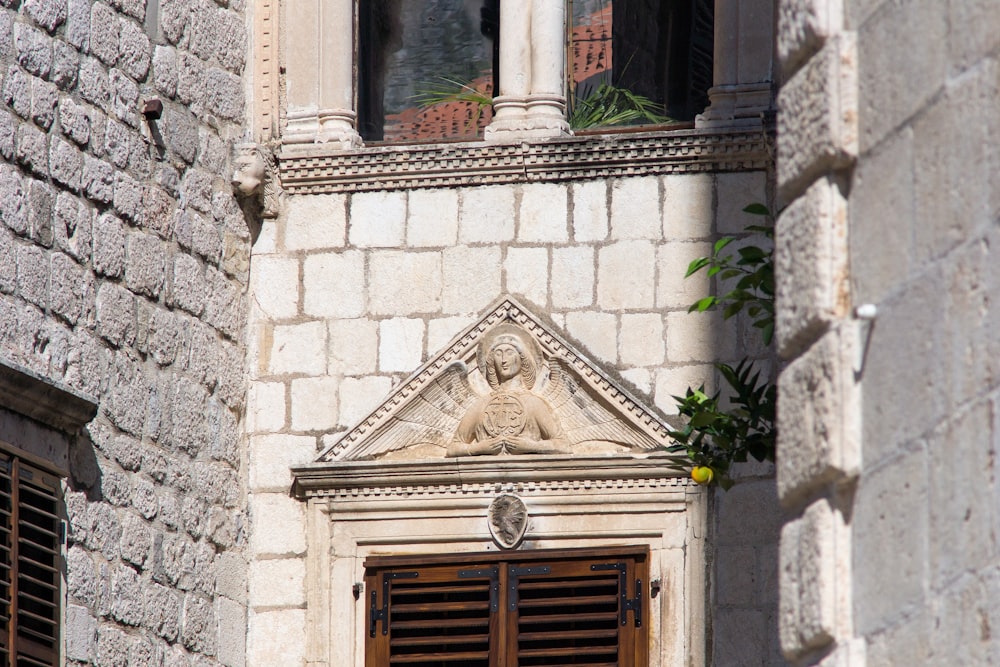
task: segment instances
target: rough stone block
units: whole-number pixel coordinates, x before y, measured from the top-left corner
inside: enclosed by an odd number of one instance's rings
[[[403,245],[405,232],[406,206],[406,193],[398,191],[386,192],[354,193],[350,198],[349,207],[348,240],[350,244],[359,247],[397,247]]]
[[[790,201],[803,192],[810,183],[825,173],[849,167],[858,154],[858,64],[856,33],[842,32],[833,39],[782,87],[778,100],[778,181],[780,198]]]
[[[709,256],[713,246],[707,242],[668,242],[657,249],[657,275],[656,304],[658,308],[672,309],[685,308],[709,294],[711,282],[705,269],[685,279],[685,274],[690,263],[696,259]]]
[[[521,296],[531,303],[543,306],[547,303],[549,268],[549,254],[547,248],[524,248],[508,247],[504,263],[504,286],[507,293]]]
[[[650,309],[654,307],[655,283],[655,248],[653,244],[645,241],[622,241],[600,249],[598,260],[598,283],[597,288],[598,304],[602,309],[611,310]]]
[[[468,244],[485,243],[501,243],[513,240],[514,236],[515,211],[514,206],[515,202],[514,189],[507,186],[487,186],[460,190],[459,229],[459,242]]]
[[[128,235],[126,243],[126,256],[125,275],[126,283],[133,292],[146,295],[157,299],[164,284],[166,261],[166,249],[161,241],[155,236],[138,232],[133,232]]]
[[[219,624],[218,660],[226,667],[243,667],[246,663],[247,621],[247,612],[244,606],[227,598],[221,598],[217,600]]]
[[[339,383],[336,378],[325,377],[293,379],[291,383],[291,427],[297,431],[306,431],[329,430],[336,426],[338,414],[337,407],[337,391]]]
[[[445,249],[442,254],[443,272],[441,310],[446,313],[468,314],[478,312],[495,300],[500,292],[501,278],[501,263],[500,247],[480,247],[458,246]]]
[[[270,352],[270,371],[275,374],[290,374],[299,373],[309,375],[321,375],[326,373],[326,327],[323,322],[314,321],[297,324],[275,326],[273,332],[273,342]]]
[[[344,247],[346,237],[346,196],[341,194],[330,195],[301,195],[291,198],[283,205],[287,207],[284,228],[284,242],[286,250],[313,250]]]
[[[780,498],[786,504],[824,484],[850,478],[858,473],[860,462],[860,434],[861,404],[860,387],[853,371],[860,348],[858,322],[849,321],[831,330],[781,372],[778,380],[779,394],[782,398],[777,415],[778,442],[777,479]]]
[[[304,505],[298,500],[288,496],[287,491],[283,493],[254,493],[250,500],[251,527],[250,531],[250,552],[255,555],[283,555],[290,556],[304,554],[305,547]]]
[[[277,320],[291,318],[298,314],[299,296],[299,262],[297,258],[269,256],[254,257],[251,271],[250,288],[252,295],[252,302],[268,319]]]
[[[48,131],[55,119],[55,112],[60,92],[54,84],[35,78],[32,83],[31,117],[37,125]]]
[[[254,613],[250,616],[248,650],[248,664],[261,665],[294,665],[305,664],[305,648],[307,644],[305,611],[301,609],[286,609]]]
[[[378,323],[367,319],[348,319],[329,321],[329,372],[334,375],[361,375],[375,372],[377,363],[377,335]]]
[[[97,620],[86,607],[71,604],[66,607],[66,623],[64,632],[66,657],[71,660],[77,660],[83,662],[88,662],[95,659],[97,634]]]
[[[15,153],[15,157],[18,163],[39,177],[44,178],[48,177],[48,136],[43,132],[28,124],[21,124],[18,128],[17,145]]]
[[[119,41],[120,57],[117,63],[118,67],[134,80],[141,81],[145,78],[148,72],[151,60],[151,49],[150,42],[143,29],[139,24],[128,20],[122,20],[119,25]]]
[[[51,69],[52,59],[52,40],[43,32],[30,27],[27,23],[14,23],[14,44],[17,61],[24,69],[36,76],[44,78],[48,76]]]
[[[40,247],[28,245],[22,245],[17,248],[17,292],[21,297],[43,309],[46,309],[49,295],[49,255]]]
[[[68,42],[78,49],[85,52],[89,50],[91,5],[89,0],[69,0],[68,6],[65,35]]]
[[[340,395],[339,399],[340,411],[339,426],[352,426],[359,421],[369,412],[377,407],[379,401],[387,395],[392,385],[390,378],[377,376],[369,376],[360,378],[344,378],[340,385]]]
[[[783,212],[777,223],[774,254],[776,285],[776,340],[779,353],[787,359],[795,356],[840,319],[848,316],[850,308],[847,235],[847,204],[837,185],[830,178],[821,178]]]
[[[176,95],[178,80],[176,51],[173,47],[157,45],[154,49],[152,60],[153,75],[152,79],[154,85],[159,92],[171,98]]]
[[[662,364],[664,360],[664,332],[662,315],[658,313],[641,313],[637,314],[625,314],[621,316],[618,353],[619,363],[626,366],[654,366]]]
[[[316,438],[309,436],[281,435],[251,436],[249,446],[249,465],[250,487],[253,492],[269,491],[274,492],[286,491],[291,488],[292,480],[289,466],[307,463],[316,457]]]
[[[113,66],[119,57],[119,19],[114,10],[102,2],[95,2],[92,7],[91,14],[90,37],[90,52],[108,66]]]
[[[518,220],[517,241],[525,243],[565,243],[569,238],[567,217],[568,211],[568,187],[561,184],[539,183],[522,185]]]
[[[53,60],[52,71],[50,75],[52,81],[60,90],[69,91],[76,85],[80,63],[80,54],[73,47],[61,41],[55,41],[53,45]]]
[[[663,193],[663,238],[669,240],[698,239],[709,238],[712,234],[712,224],[714,216],[714,180],[712,174],[670,174],[662,177]]]
[[[70,144],[53,137],[50,142],[49,171],[53,179],[58,183],[73,191],[78,191],[81,184],[83,162],[82,153]]]
[[[763,224],[766,220],[760,216],[750,214],[743,211],[746,206],[758,203],[766,205],[768,201],[767,182],[767,174],[762,171],[744,172],[725,173],[716,175],[717,188],[716,231],[721,234],[743,234],[747,225]]]
[[[617,321],[614,315],[607,313],[588,312],[571,312],[566,315],[566,326],[568,333],[582,343],[584,349],[588,351],[599,361],[613,363],[617,362]]]
[[[411,252],[387,251],[372,254],[369,263],[370,288],[369,293],[369,310],[380,315],[408,315],[416,313],[434,313],[440,309],[442,290],[442,256],[436,251],[415,253]]]
[[[844,16],[843,0],[790,0],[779,5],[777,44],[777,54],[783,74],[783,79],[787,80],[806,60],[820,50],[830,37],[842,29]]]
[[[811,504],[800,518],[786,524],[781,532],[780,553],[780,639],[783,652],[790,659],[795,659],[807,652],[827,646],[839,635],[838,617],[848,610],[838,610],[838,592],[846,583],[838,579],[850,566],[851,553],[848,535],[840,515],[832,509],[827,500],[821,499]]]
[[[608,206],[607,183],[603,181],[586,181],[572,184],[570,190],[573,212],[573,237],[578,242],[602,241],[608,238],[609,230],[609,215]]]
[[[327,253],[307,256],[304,263],[303,284],[304,296],[303,301],[305,313],[310,315],[340,317],[356,317],[364,313],[364,285],[365,273],[364,258],[359,252],[349,251],[341,254]],[[273,285],[261,282],[262,288],[265,292],[273,290]],[[285,275],[285,280],[297,281],[297,274]],[[275,260],[283,263],[287,260]],[[278,271],[287,271],[285,267]]]
[[[115,170],[111,164],[85,154],[81,184],[84,194],[90,199],[99,203],[106,204],[113,201],[114,193]]]
[[[386,373],[398,372],[407,374],[415,370],[420,364],[422,356],[424,340],[424,321],[419,319],[395,318],[381,321],[379,327],[379,370]]]
[[[590,306],[594,303],[595,281],[595,252],[591,246],[575,246],[567,248],[557,248],[552,250],[551,303],[554,308],[577,308]]]
[[[249,576],[249,604],[253,607],[300,607],[306,604],[305,587],[305,562],[301,559],[286,559],[260,560],[251,564]]]
[[[67,14],[67,3],[53,0],[27,0],[24,4],[24,10],[31,19],[50,33],[54,32],[56,28],[66,20]]]
[[[128,346],[134,342],[136,330],[135,297],[127,290],[113,282],[103,282],[97,292],[96,301],[96,318],[98,334],[116,346]]]
[[[615,240],[638,239],[647,239],[658,240],[662,234],[659,180],[656,176],[619,179],[613,182],[611,190],[611,238]]]
[[[895,131],[897,127],[924,107],[941,89],[948,75],[949,63],[947,56],[948,47],[955,39],[949,37],[948,8],[952,3],[942,3],[935,0],[914,0],[905,4],[883,3],[870,19],[857,26],[857,60],[862,63],[857,85],[859,92],[860,151],[864,153]],[[780,172],[781,148],[779,143],[779,168]]]
[[[71,324],[90,321],[94,310],[95,286],[92,274],[63,253],[54,253],[50,262],[50,291],[49,306],[53,311]]]
[[[417,247],[444,247],[454,245],[458,234],[458,196],[457,191],[450,189],[431,190],[421,189],[411,191],[408,196],[408,206],[406,240],[407,245]]]
[[[181,634],[181,641],[191,651],[208,656],[214,656],[217,649],[217,638],[218,622],[212,601],[190,593],[184,598]]]
[[[899,620],[899,609],[918,608],[927,603],[925,594],[928,589],[928,479],[930,474],[926,449],[921,446],[908,450],[877,468],[868,468],[858,482],[851,522],[853,551],[864,555],[864,566],[852,569],[852,598],[854,630],[857,636],[870,636]]]
[[[219,68],[212,67],[207,69],[205,76],[206,107],[208,111],[230,121],[241,120],[244,107],[244,97],[241,77]]]
[[[283,430],[286,424],[286,397],[285,384],[281,382],[259,382],[252,382],[248,391],[247,402],[246,428],[248,433],[269,433]]]

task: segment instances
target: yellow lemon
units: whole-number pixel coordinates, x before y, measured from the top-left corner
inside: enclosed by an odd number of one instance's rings
[[[709,466],[695,466],[691,471],[691,477],[697,484],[704,485],[710,484],[714,476],[714,471]]]

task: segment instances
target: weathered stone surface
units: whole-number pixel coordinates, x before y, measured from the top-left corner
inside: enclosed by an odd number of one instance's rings
[[[513,240],[515,217],[514,211],[515,197],[513,189],[501,186],[467,188],[460,191],[460,201],[458,238],[461,243],[473,244],[478,243],[499,243]]]
[[[377,364],[377,335],[378,323],[367,319],[345,319],[343,320],[332,320],[329,324],[329,373],[337,375],[361,375],[375,372]]]
[[[659,313],[625,314],[621,316],[620,325],[618,358],[621,364],[627,366],[656,366],[663,363],[665,356],[663,318]]]
[[[825,331],[847,315],[850,310],[847,232],[847,204],[836,183],[826,177],[816,182],[783,212],[776,225],[776,240],[774,254],[776,286],[776,307],[775,330],[779,354],[787,358],[795,356]]]
[[[587,181],[572,184],[570,189],[573,211],[573,239],[578,242],[604,241],[607,237],[609,232],[609,213],[607,203],[607,184],[602,181]]]
[[[365,310],[365,257],[357,251],[348,251],[343,253],[331,253],[311,254],[304,261],[301,285],[303,290],[303,310],[305,314],[313,316],[342,317],[359,317]],[[289,317],[297,312],[298,304],[295,298],[299,282],[297,272],[287,276],[297,284],[284,291],[281,303],[274,304],[270,299],[261,304]],[[276,260],[280,271],[286,266],[279,263],[289,260]],[[267,271],[273,267],[264,263],[261,271]],[[261,274],[260,280],[265,280],[265,275]]]
[[[446,189],[442,190],[416,190],[408,194],[407,203],[406,242],[408,246],[421,247],[444,247],[454,245],[457,237],[459,224],[458,209],[458,195],[455,190]]]
[[[301,378],[292,380],[290,387],[291,405],[291,425],[294,430],[306,432],[333,429],[337,424],[337,394],[338,382],[336,378],[320,377],[318,378]]]
[[[590,306],[594,303],[595,281],[595,258],[594,249],[588,246],[552,249],[551,304],[557,308],[577,308]]]
[[[394,247],[402,245],[405,233],[406,198],[404,192],[378,192],[376,193],[358,193],[351,196],[349,204],[349,212],[348,239],[350,244],[359,247]]]
[[[786,80],[800,67],[802,63],[821,49],[828,39],[843,27],[843,0],[790,0],[779,4],[777,42],[777,53],[783,74]]]
[[[344,247],[346,240],[346,203],[346,195],[336,194],[332,195],[310,195],[294,198],[288,201],[285,207],[284,243],[287,250],[314,250]]]
[[[500,249],[495,247],[478,247],[459,246],[445,249],[442,254],[442,287],[441,310],[446,313],[474,313],[489,305],[500,292],[501,272]]]
[[[567,216],[568,210],[568,190],[566,185],[539,183],[522,185],[520,204],[518,214],[517,241],[524,243],[558,243],[568,241],[569,235]]]
[[[549,262],[547,249],[543,247],[530,247],[526,248],[508,247],[504,263],[504,279],[505,291],[512,294],[521,296],[531,303],[543,304],[547,301],[549,278]]]
[[[780,112],[778,118],[778,183],[780,196],[788,202],[806,189],[810,183],[824,173],[849,167],[858,153],[858,64],[857,41],[855,33],[843,32],[830,42],[781,88],[778,101]]]
[[[641,241],[623,241],[601,248],[598,254],[597,303],[602,309],[614,311],[634,309],[648,309],[654,307],[655,279],[655,248],[652,243]]]
[[[611,238],[615,240],[636,239],[659,239],[661,232],[660,180],[656,177],[625,178],[613,182],[611,190],[611,205],[610,210]]]
[[[780,610],[780,635],[783,652],[791,660],[807,652],[830,644],[838,636],[838,572],[846,569],[851,552],[843,542],[845,535],[842,519],[826,500],[818,500],[808,507],[801,518],[789,522],[782,528],[780,559],[780,586],[782,592]]]
[[[372,313],[383,315],[407,315],[417,313],[437,312],[441,306],[442,278],[442,258],[438,252],[406,253],[394,251],[386,251],[371,255],[369,262],[369,308]]]
[[[663,231],[662,236],[666,239],[703,239],[711,236],[714,213],[713,203],[714,199],[713,192],[715,184],[713,176],[709,174],[676,174],[661,177],[663,190]]]
[[[779,494],[783,502],[787,504],[822,485],[851,478],[858,473],[860,462],[861,397],[859,384],[853,370],[862,345],[858,322],[849,321],[828,332],[781,372],[778,379],[779,394],[783,397],[778,407],[777,427],[779,434],[779,451],[777,474]]]

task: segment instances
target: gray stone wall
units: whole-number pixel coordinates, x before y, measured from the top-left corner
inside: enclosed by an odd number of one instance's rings
[[[852,2],[848,4],[847,21],[858,34],[859,154],[849,204],[850,260],[855,301],[879,306],[861,385],[863,394],[862,469],[851,526],[854,541],[853,614],[856,634],[866,640],[869,664],[996,664],[1000,659],[1000,641],[995,630],[1000,622],[1000,543],[997,532],[1000,485],[993,470],[998,444],[997,400],[1000,396],[1000,313],[994,301],[1000,288],[1000,134],[998,59],[1000,55],[1000,14],[991,2]]]
[[[243,665],[245,650],[245,522],[239,425],[245,393],[243,340],[249,241],[246,225],[228,187],[229,145],[241,134],[244,102],[242,75],[246,50],[243,0],[160,0],[158,17],[148,16],[145,0],[2,0],[0,14],[0,355],[42,376],[98,398],[101,409],[71,450],[66,496],[68,523],[65,650],[68,665]],[[148,123],[140,113],[142,102],[154,96],[164,103],[162,119]]]
[[[779,184],[790,205],[778,225],[779,348],[791,360],[780,380],[779,495],[794,515],[781,532],[781,634],[783,650],[799,664],[847,665],[994,664],[1000,660],[998,586],[997,500],[1000,487],[996,479],[999,315],[991,300],[1000,288],[997,221],[1000,214],[997,57],[1000,53],[1000,16],[991,2],[782,0],[778,50],[788,79],[780,95]],[[876,308],[873,322],[851,309],[868,304]]]

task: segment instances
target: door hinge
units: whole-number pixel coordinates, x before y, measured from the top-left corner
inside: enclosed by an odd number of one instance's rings
[[[490,609],[491,613],[498,612],[499,604],[499,566],[482,569],[477,569],[458,570],[458,578],[488,578],[490,582]]]
[[[376,634],[376,625],[378,621],[382,621],[382,634],[387,636],[389,629],[389,607],[390,581],[397,579],[413,579],[418,578],[419,573],[415,571],[401,571],[399,572],[387,572],[382,574],[382,608],[377,608],[377,591],[371,591],[370,602],[369,631],[369,636],[374,638]]]
[[[642,579],[635,579],[635,597],[628,598],[627,563],[619,562],[619,563],[591,564],[591,571],[598,571],[615,570],[619,572],[620,624],[624,627],[627,623],[628,611],[633,611],[634,627],[642,627]]]
[[[517,588],[520,576],[551,574],[551,566],[535,566],[523,567],[509,566],[508,571],[508,611],[516,611],[518,606],[518,597]]]

